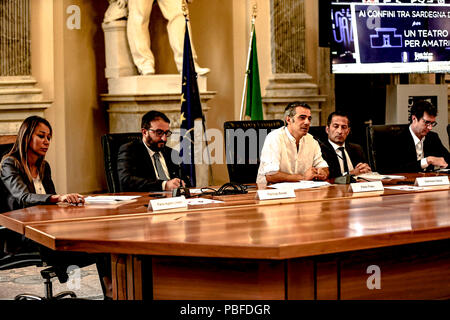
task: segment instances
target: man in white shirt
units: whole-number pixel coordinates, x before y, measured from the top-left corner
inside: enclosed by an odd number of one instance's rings
[[[330,114],[327,121],[326,131],[329,139],[325,142],[321,141],[320,144],[324,160],[328,163],[330,173],[329,177],[332,178],[348,174],[355,175],[371,172],[371,168],[367,163],[362,147],[360,145],[346,142],[348,136],[350,132],[350,121],[347,115],[339,110]]]
[[[308,104],[300,102],[294,102],[289,104],[285,109],[284,119],[286,125],[269,133],[266,138],[261,152],[260,163],[257,178],[257,183],[295,182],[302,180],[326,180],[329,174],[328,165],[323,158],[319,144],[308,132],[311,122],[311,109]]]

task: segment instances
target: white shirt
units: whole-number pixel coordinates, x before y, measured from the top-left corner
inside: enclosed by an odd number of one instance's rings
[[[423,147],[423,143],[426,137],[425,135],[420,141],[418,138],[412,130],[410,125],[409,127],[409,130],[413,138],[415,146],[417,158],[418,162],[420,159],[421,168],[424,169],[428,167],[428,163],[425,157],[424,156]]]
[[[352,171],[354,168],[349,155],[346,149],[345,148],[345,141],[344,143],[341,147],[330,140],[328,140],[331,145],[334,149],[336,153],[337,154],[341,172],[343,174],[345,173],[343,157],[341,150],[337,150],[339,149],[337,148],[344,147],[344,150],[346,157],[348,169],[350,171]],[[348,174],[350,174],[349,171]]]
[[[39,176],[39,175],[35,178],[33,178],[33,182],[36,194],[46,194],[46,192],[41,180]]]
[[[154,158],[153,155],[157,152],[155,152],[148,147],[144,141],[145,148],[146,147],[150,157],[151,158],[155,174],[158,180],[160,178],[157,171]],[[160,152],[157,153],[160,155],[160,161],[163,169],[167,177],[170,179],[170,177],[166,163],[164,157]],[[165,186],[167,182],[168,181],[163,181],[162,184],[162,190],[165,190]]]
[[[265,176],[279,172],[291,174],[304,174],[309,168],[313,167],[317,168],[328,167],[327,162],[323,159],[319,143],[309,134],[304,135],[299,142],[298,151],[295,138],[291,135],[287,127],[281,127],[270,132],[266,138],[261,153],[259,170],[256,183],[267,183]]]

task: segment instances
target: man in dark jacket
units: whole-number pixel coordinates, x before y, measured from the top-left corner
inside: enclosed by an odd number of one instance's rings
[[[179,157],[176,151],[166,146],[167,139],[172,133],[169,129],[170,121],[166,115],[157,111],[149,111],[143,116],[141,124],[142,140],[130,142],[121,146],[118,154],[117,165],[121,191],[153,191],[172,190],[185,185],[183,180],[188,181],[188,179],[181,177],[181,173],[180,166],[172,162]]]
[[[437,107],[425,100],[417,100],[411,108],[410,117],[410,124],[409,128],[400,133],[395,144],[396,151],[393,155],[393,160],[398,165],[397,172],[417,172],[425,170],[433,170],[439,168],[446,168],[450,160],[450,155],[448,151],[443,145],[437,133],[431,132],[432,128],[437,125],[436,119],[437,113]]]
[[[350,122],[348,116],[342,112],[334,112],[329,115],[327,122],[326,130],[328,137],[328,141],[321,141],[320,144],[323,158],[329,164],[330,178],[333,178],[347,174],[357,175],[364,173],[371,172],[371,168],[366,162],[366,158],[360,145],[346,142],[347,137],[350,132]]]

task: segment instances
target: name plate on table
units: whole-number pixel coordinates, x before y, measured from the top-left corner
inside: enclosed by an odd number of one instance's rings
[[[179,196],[181,197],[177,197],[158,199],[150,200],[149,203],[149,207],[151,207],[153,211],[165,210],[169,209],[180,208],[187,208],[188,204],[187,200],[186,200],[185,196]]]
[[[274,190],[257,190],[257,192],[259,200],[269,200],[273,199],[290,198],[294,198],[296,197],[294,189],[278,189]]]
[[[380,191],[381,191],[385,190],[381,181],[374,181],[372,182],[356,183],[352,183],[350,184],[353,192],[355,193],[358,192]]]
[[[419,186],[420,187],[431,186],[448,185],[450,184],[449,181],[448,176],[436,176],[434,177],[428,177],[416,178],[415,185]]]

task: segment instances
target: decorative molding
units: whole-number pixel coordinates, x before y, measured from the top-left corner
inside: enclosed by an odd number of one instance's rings
[[[326,100],[326,96],[320,95],[318,93],[318,86],[312,82],[311,76],[304,74],[274,74],[273,78],[269,79],[269,84],[266,89],[266,94],[262,100],[266,107],[265,110],[267,119],[283,119],[285,107],[288,103],[299,100],[308,103],[312,109],[312,126],[320,125],[320,112],[321,114],[320,104]]]
[[[22,121],[29,116],[34,115],[38,115],[44,118],[44,111],[51,105],[52,101],[43,100],[42,95],[42,89],[36,88],[36,80],[30,76],[12,76],[10,77],[0,77],[0,135],[7,135],[16,134]]]
[[[179,128],[180,112],[180,101],[181,95],[178,93],[173,93],[167,94],[162,93],[158,94],[142,94],[138,95],[126,94],[122,95],[112,94],[102,94],[101,99],[109,105],[108,113],[109,113],[109,133],[133,132],[140,131],[141,121],[143,115],[150,110],[157,110],[166,114],[171,121],[171,127],[175,129]],[[206,113],[209,109],[206,103],[215,96],[216,92],[200,92],[203,112]]]

